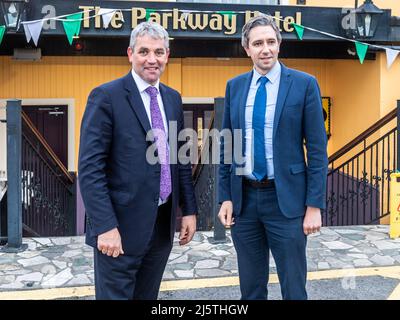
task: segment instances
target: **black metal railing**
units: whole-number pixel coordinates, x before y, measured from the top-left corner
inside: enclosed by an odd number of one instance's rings
[[[76,217],[75,208],[75,178],[67,170],[48,145],[44,139],[26,115],[22,111],[22,129],[21,162],[22,200],[22,217],[24,234],[32,236],[58,236],[75,235],[75,230]]]
[[[208,239],[212,243],[222,243],[226,242],[226,234],[224,229],[217,216],[219,210],[218,197],[218,166],[219,158],[215,162],[217,156],[214,152],[219,146],[219,142],[213,134],[209,134],[203,141],[203,148],[200,153],[200,156],[197,163],[193,169],[193,174],[196,200],[198,207],[197,229],[203,231],[214,230],[214,235]],[[209,133],[213,129],[220,131],[222,126],[222,122],[224,98],[215,98],[213,116],[209,126]]]
[[[397,165],[397,138],[398,132],[396,118],[397,110],[395,109],[329,158],[329,165],[327,181],[327,205],[322,215],[323,225],[327,226],[354,225],[360,225],[380,223],[381,219],[389,215],[390,205],[390,174],[396,171]]]

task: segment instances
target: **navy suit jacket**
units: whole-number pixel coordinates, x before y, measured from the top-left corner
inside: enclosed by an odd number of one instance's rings
[[[146,149],[153,143],[146,140],[146,133],[152,129],[140,95],[131,73],[124,77],[102,85],[96,88],[90,93],[81,126],[79,161],[79,181],[87,216],[86,243],[97,248],[97,236],[116,227],[120,233],[125,254],[139,254],[144,251],[151,238],[157,215],[160,186],[160,163],[150,164],[146,161]],[[181,203],[183,216],[197,213],[190,165],[183,165],[179,163],[171,166],[172,190],[172,209],[170,229],[171,244],[174,236],[177,207]],[[176,121],[178,130],[183,129],[183,114],[181,97],[178,92],[160,83],[160,92],[168,121]]]
[[[274,173],[277,196],[280,209],[286,217],[292,218],[304,215],[306,206],[325,208],[326,183],[327,171],[327,140],[324,123],[319,86],[315,78],[305,73],[287,68],[282,64],[280,83],[273,124],[273,155]],[[231,130],[242,129],[242,153],[244,157],[245,112],[246,102],[253,72],[248,72],[228,81],[226,89],[223,123],[222,128]],[[227,140],[221,144],[221,163],[219,169],[219,203],[228,200],[233,201],[233,211],[235,215],[240,215],[242,200],[242,182],[243,176],[237,174],[236,169],[242,166],[233,159],[232,164],[224,163],[224,149],[227,145]],[[233,138],[232,140],[233,148],[237,147]],[[304,143],[308,151],[305,156]]]

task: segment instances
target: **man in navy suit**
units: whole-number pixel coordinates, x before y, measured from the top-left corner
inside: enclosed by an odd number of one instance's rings
[[[95,287],[97,299],[157,299],[162,276],[171,250],[173,241],[177,208],[180,203],[182,210],[180,237],[180,246],[188,243],[193,237],[196,227],[196,206],[190,165],[174,164],[171,159],[177,158],[178,141],[167,140],[169,130],[177,128],[178,132],[183,129],[183,117],[182,102],[180,93],[158,82],[168,60],[169,50],[168,34],[159,24],[144,22],[133,29],[127,53],[133,69],[126,76],[95,88],[89,96],[81,127],[79,162],[79,180],[87,216],[86,243],[94,247]]]
[[[251,19],[242,29],[242,44],[248,56],[252,59],[254,66],[252,71],[232,79],[227,83],[223,124],[223,129],[233,130],[238,129],[243,132],[242,139],[225,140],[221,145],[221,162],[219,172],[219,199],[222,204],[219,214],[220,221],[227,227],[231,225],[231,232],[238,259],[238,266],[242,299],[267,299],[267,286],[269,274],[269,250],[275,259],[283,299],[307,299],[306,286],[306,243],[307,235],[318,232],[321,226],[321,209],[325,207],[325,195],[327,168],[326,138],[319,87],[315,78],[305,73],[289,69],[277,60],[281,41],[281,34],[272,17],[261,15]],[[239,159],[228,159],[229,152],[240,155]]]

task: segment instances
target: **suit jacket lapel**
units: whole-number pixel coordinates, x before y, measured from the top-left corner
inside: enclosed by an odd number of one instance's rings
[[[146,133],[151,130],[151,126],[144,106],[140,93],[134,80],[130,72],[124,79],[125,85],[125,89],[129,92],[127,96],[128,100],[133,111],[136,115],[138,119]]]
[[[160,92],[162,99],[168,127],[169,127],[169,121],[173,121],[176,120],[176,115],[175,117],[173,105],[171,101],[170,96],[167,92],[167,88],[162,84],[160,82],[159,89],[160,87]]]
[[[245,75],[245,81],[242,94],[239,96],[241,97],[239,107],[239,115],[240,127],[242,134],[242,154],[244,157],[245,151],[245,115],[246,103],[249,90],[250,87],[253,74],[253,70]]]
[[[273,126],[273,138],[274,140],[275,136],[280,119],[281,114],[284,106],[285,101],[289,91],[290,85],[291,87],[292,80],[290,76],[290,72],[281,62],[281,75],[278,94],[275,112]]]

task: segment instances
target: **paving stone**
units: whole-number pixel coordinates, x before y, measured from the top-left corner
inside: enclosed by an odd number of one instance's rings
[[[368,259],[368,256],[364,254],[354,253],[349,253],[348,256],[353,258],[360,259]]]
[[[208,260],[204,260],[196,262],[195,267],[197,269],[205,269],[218,268],[220,264],[220,261],[211,259],[206,259]]]
[[[374,256],[369,259],[369,260],[378,265],[393,265],[395,261],[393,258],[387,256],[375,255]]]
[[[347,249],[345,250],[353,248],[352,247],[352,246],[345,243],[341,241],[330,241],[328,242],[322,242],[322,244],[329,248],[330,250]]]
[[[388,240],[384,240],[380,241],[372,241],[371,243],[376,246],[379,250],[394,249],[395,249],[399,250],[400,248],[399,244],[397,244]]]
[[[338,235],[335,229],[326,227],[322,227],[320,230],[321,235],[328,235],[337,237]]]
[[[33,272],[35,273],[30,273],[23,275],[18,276],[16,279],[17,282],[28,281],[39,282],[42,280],[43,276],[43,274],[39,272]]]
[[[68,281],[67,285],[71,286],[88,285],[92,284],[92,282],[87,275],[83,274],[77,274],[79,275],[75,275],[74,278],[69,281]]]
[[[54,260],[52,261],[55,266],[60,269],[65,269],[67,267],[67,263],[64,261],[60,261]]]
[[[15,282],[16,277],[13,275],[5,275],[0,277],[0,284],[6,284]]]
[[[194,256],[204,258],[209,258],[213,256],[214,255],[210,252],[208,251],[204,251],[194,250],[189,252],[189,256]]]
[[[187,255],[183,255],[173,260],[168,262],[170,264],[185,263],[189,262],[188,261],[189,256]]]
[[[222,264],[220,268],[231,272],[234,270],[236,270],[238,268],[237,261],[236,259],[226,259]]]
[[[165,280],[171,280],[176,279],[176,278],[172,272],[170,271],[164,271],[163,278]],[[93,282],[93,279],[92,280]]]
[[[354,244],[361,240],[365,240],[365,236],[362,234],[347,234],[343,237],[346,239],[345,242],[350,244],[350,242],[348,242],[348,238],[349,239],[354,241],[351,241],[351,244]]]
[[[55,287],[62,286],[73,278],[73,276],[70,268],[66,268],[68,269],[63,270],[42,283],[42,285],[44,288],[49,287]]]
[[[210,251],[213,255],[220,256],[226,256],[230,255],[230,252],[223,250],[212,250]]]
[[[203,277],[218,277],[222,276],[231,275],[231,273],[230,272],[218,269],[196,269],[195,272],[195,276],[196,278]]]
[[[46,238],[43,237],[39,238],[33,238],[31,239],[37,242],[42,245],[52,245],[52,243],[49,238]]]
[[[26,258],[24,259],[31,258],[37,256],[41,254],[41,252],[37,251],[22,251],[24,252],[17,253],[17,256],[21,258]]]
[[[328,262],[318,262],[317,268],[319,269],[317,270],[326,270],[330,268],[330,266]]]
[[[15,283],[1,284],[0,285],[0,289],[9,290],[17,289],[21,289],[24,288],[24,284],[23,283],[13,282]]]
[[[194,278],[194,271],[193,269],[191,270],[177,270],[174,272],[177,277],[180,278]]]
[[[41,256],[37,256],[32,258],[26,259],[20,259],[16,261],[25,267],[27,267],[41,264],[48,263],[51,261],[45,257]]]
[[[189,263],[181,263],[179,264],[175,264],[174,267],[175,269],[180,270],[189,270],[193,268],[193,265]]]
[[[50,239],[53,244],[58,246],[67,245],[71,244],[71,238],[69,237],[62,237],[54,238],[55,237],[51,238]]]
[[[353,262],[355,267],[365,267],[372,266],[373,264],[372,262],[367,259],[355,259]]]
[[[336,228],[335,231],[337,233],[342,236],[346,236],[347,238],[347,235],[363,233],[363,231],[361,231],[358,229],[349,229],[345,228],[345,229]]]
[[[73,250],[69,250],[64,252],[61,256],[61,257],[68,258],[74,257],[82,255],[82,250],[78,250],[77,249]]]

